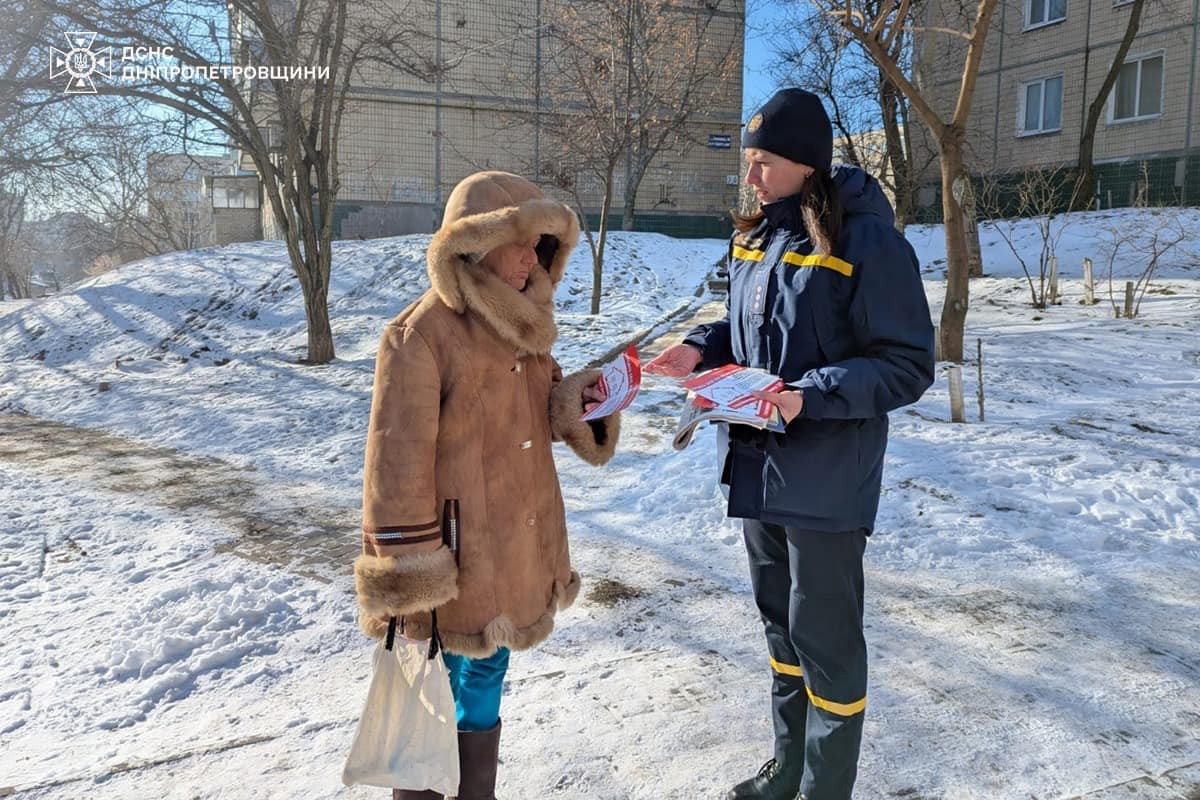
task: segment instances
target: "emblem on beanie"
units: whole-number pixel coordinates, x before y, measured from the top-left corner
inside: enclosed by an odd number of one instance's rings
[[[761,113],[757,113],[748,123],[746,129],[750,132],[755,132],[760,128],[763,121],[763,117]]]

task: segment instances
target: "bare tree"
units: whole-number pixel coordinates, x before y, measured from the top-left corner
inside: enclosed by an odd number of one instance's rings
[[[614,197],[614,178],[632,139],[634,127],[623,106],[629,83],[623,64],[628,55],[617,39],[605,35],[566,0],[558,0],[563,4],[551,18],[558,19],[551,36],[545,93],[554,112],[542,116],[541,122],[545,137],[543,146],[550,157],[543,160],[543,168],[554,184],[573,198],[591,251],[593,266],[593,284],[590,310],[593,315],[599,312],[603,283],[603,265],[610,215]],[[582,199],[590,187],[585,182],[597,184],[602,195],[598,231],[593,234]],[[619,5],[619,0],[602,0],[605,13]],[[570,107],[574,97],[580,97],[580,109]]]
[[[408,5],[379,0],[245,0],[193,0],[185,6],[163,0],[39,0],[54,19],[100,34],[97,40],[121,50],[132,47],[171,55],[170,64],[138,64],[141,69],[160,68],[157,73],[136,74],[133,81],[96,82],[99,93],[143,99],[174,111],[193,124],[192,138],[200,145],[235,147],[258,171],[275,226],[283,240],[304,295],[308,337],[307,362],[324,364],[335,357],[328,307],[334,210],[339,191],[338,142],[344,112],[353,98],[355,77],[372,64],[428,78],[439,68],[426,52],[432,50],[431,37],[412,20],[420,18]],[[161,66],[189,71],[164,77]]]
[[[881,69],[879,87],[883,129],[885,134],[886,152],[889,169],[884,171],[891,183],[895,206],[897,228],[902,231],[915,220],[918,170],[914,161],[909,110],[909,105],[905,97],[887,77]],[[909,49],[898,44],[898,53],[907,53]]]
[[[36,170],[55,167],[69,162],[70,155],[63,152],[64,141],[56,135],[57,114],[46,113],[47,106],[53,104],[54,98],[43,95],[35,99],[24,97],[27,84],[34,76],[44,70],[44,61],[33,56],[48,28],[49,14],[37,6],[38,0],[11,0],[0,8],[0,182],[17,174],[27,176]]]
[[[37,197],[50,170],[70,161],[71,155],[65,151],[70,140],[68,130],[58,123],[61,117],[56,108],[46,108],[45,100],[37,104],[20,102],[23,82],[43,66],[32,57],[37,39],[48,25],[48,15],[36,12],[26,0],[13,0],[0,8],[0,297],[29,297],[32,289],[32,265],[27,244],[25,226],[31,200]]]
[[[1094,155],[1095,136],[1100,118],[1139,28],[1145,0],[1134,0],[1127,5],[1130,15],[1121,41],[1102,82],[1089,106],[1080,138],[1077,173],[1069,208],[1073,210],[1085,210],[1091,207],[1095,194]]]
[[[1022,267],[1031,295],[1031,303],[1034,308],[1042,309],[1046,308],[1050,281],[1051,263],[1056,257],[1057,246],[1068,225],[1069,218],[1057,213],[1061,198],[1060,188],[1066,173],[1064,168],[1023,172],[1016,181],[1005,180],[1005,176],[991,176],[985,180],[979,202],[986,216],[990,219],[989,226],[1000,235]],[[1038,245],[1036,272],[1030,267],[1018,230],[1031,223],[1037,225]],[[1015,202],[1012,208],[1005,208],[1004,194],[1007,186],[1015,183]]]
[[[1140,265],[1133,283],[1133,304],[1125,315],[1132,319],[1140,314],[1140,307],[1158,268],[1165,256],[1193,238],[1194,234],[1179,208],[1165,208],[1152,209],[1150,218],[1140,215],[1108,230],[1108,276],[1109,296],[1116,318],[1123,315],[1122,307],[1118,304],[1114,288],[1116,263],[1119,254],[1123,262],[1131,262]]]
[[[785,2],[793,11],[774,43],[779,54],[775,75],[780,84],[801,86],[822,96],[830,113],[831,123],[845,162],[857,165],[872,173],[890,192],[894,200],[897,228],[901,230],[915,218],[917,174],[912,161],[911,133],[908,102],[864,49],[833,16],[813,12],[811,6]],[[903,31],[892,44],[892,56],[903,72],[909,72],[911,56],[907,33]]]
[[[54,207],[77,212],[97,220],[99,230],[109,231],[106,262],[113,267],[132,259],[213,244],[210,202],[201,193],[203,174],[216,172],[222,157],[161,151],[165,146],[174,147],[181,141],[169,117],[164,119],[160,111],[146,108],[147,102],[105,97],[106,115],[80,130],[74,145],[83,156],[76,164],[55,169],[55,182],[60,188]]]
[[[539,92],[543,108],[538,120],[544,137],[543,175],[573,198],[584,221],[584,232],[593,257],[592,313],[599,313],[606,242],[619,176],[624,179],[623,226],[631,230],[638,187],[655,158],[666,152],[682,153],[692,146],[694,119],[726,92],[736,67],[736,41],[715,28],[722,6],[740,9],[739,0],[712,0],[702,5],[685,7],[670,0],[544,0],[543,16],[554,21],[547,32]],[[595,193],[601,195],[599,226],[594,233],[587,223],[584,200]]]
[[[948,261],[946,297],[940,322],[941,352],[947,360],[961,361],[963,357],[963,334],[969,302],[969,256],[963,210],[955,184],[965,172],[965,142],[968,122],[984,47],[998,0],[979,0],[973,8],[963,8],[961,16],[966,30],[947,24],[911,25],[912,0],[807,0],[823,13],[834,17],[864,49],[923,120],[938,148],[942,190],[943,217]],[[906,74],[897,58],[896,45],[905,33],[926,36],[949,36],[963,45],[961,78],[950,116],[943,114],[934,88]]]
[[[877,175],[883,174],[885,163],[884,153],[878,149],[872,152],[865,146],[864,133],[881,127],[879,71],[871,62],[862,60],[862,51],[835,18],[809,13],[805,6],[802,14],[793,14],[784,28],[784,41],[777,43],[779,66],[774,71],[780,84],[800,86],[821,96],[828,111],[834,135],[844,162],[859,166]]]
[[[630,25],[625,28],[629,89],[626,105],[632,124],[625,179],[623,230],[633,230],[637,194],[648,169],[660,153],[670,152],[681,158],[696,144],[693,129],[694,118],[718,104],[730,90],[730,81],[740,78],[740,50],[726,18],[719,16],[721,11],[741,11],[741,0],[711,0],[688,8],[672,0],[623,0]],[[719,24],[725,18],[728,29],[721,30]]]
[[[23,298],[31,296],[31,280],[30,265],[27,255],[27,248],[22,247],[22,231],[24,222],[26,191],[22,188],[16,191],[0,191],[0,300],[7,298]]]

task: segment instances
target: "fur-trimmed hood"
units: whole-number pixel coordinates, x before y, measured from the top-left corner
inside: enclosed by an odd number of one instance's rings
[[[564,274],[566,262],[580,235],[577,217],[565,204],[545,198],[541,191],[530,181],[509,173],[492,171],[473,174],[458,184],[449,197],[440,229],[435,234],[427,252],[427,267],[432,287],[444,304],[460,314],[470,310],[489,324],[503,339],[525,353],[547,353],[556,338],[553,291]],[[524,291],[516,291],[479,262],[489,251],[511,242],[529,240],[541,235],[537,250],[542,269],[532,271]]]

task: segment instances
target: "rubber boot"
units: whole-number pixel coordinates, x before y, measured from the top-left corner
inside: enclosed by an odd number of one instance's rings
[[[501,722],[488,731],[459,731],[460,784],[457,800],[495,800],[495,787],[497,776]]]

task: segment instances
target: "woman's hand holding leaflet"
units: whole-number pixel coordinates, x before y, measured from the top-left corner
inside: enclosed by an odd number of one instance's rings
[[[701,351],[693,345],[681,343],[670,347],[643,367],[644,372],[676,378],[684,377],[692,373],[700,363],[702,359]]]
[[[760,391],[750,392],[754,397],[774,404],[779,410],[785,424],[790,422],[802,412],[804,402],[803,393],[798,390],[785,390],[780,392]]]

